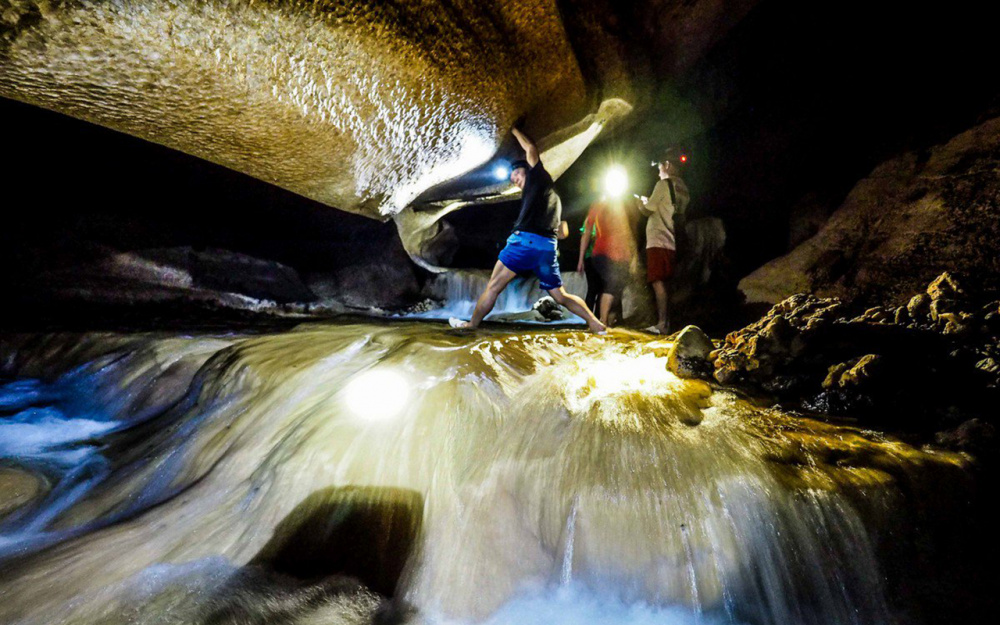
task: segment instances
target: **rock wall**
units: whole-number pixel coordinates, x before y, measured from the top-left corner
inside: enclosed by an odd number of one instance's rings
[[[960,275],[981,290],[996,290],[1000,283],[1000,118],[991,119],[922,154],[910,152],[882,164],[857,185],[818,233],[785,256],[775,259],[741,280],[739,287],[749,302],[775,303],[797,292],[811,292],[823,297],[835,296],[849,300],[899,302],[945,269]]]
[[[810,411],[855,418],[873,427],[893,429],[927,437],[937,432],[936,441],[967,451],[987,451],[991,461],[998,457],[996,404],[1000,399],[1000,302],[975,289],[966,289],[952,274],[944,273],[914,295],[905,306],[875,306],[858,315],[840,299],[798,294],[777,304],[760,320],[727,336],[722,346],[712,354],[716,381],[770,394],[786,404]]]

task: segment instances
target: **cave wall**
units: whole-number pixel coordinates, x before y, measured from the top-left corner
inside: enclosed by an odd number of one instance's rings
[[[634,193],[647,195],[655,179],[648,162],[665,146],[683,146],[690,157],[683,174],[692,191],[691,216],[716,216],[725,222],[728,287],[735,290],[740,279],[813,237],[858,189],[910,158],[918,162],[892,181],[882,180],[882,225],[901,234],[897,243],[935,236],[941,225],[912,221],[904,203],[888,198],[913,193],[916,177],[940,174],[920,171],[932,152],[945,145],[1000,114],[1000,79],[987,69],[995,58],[987,8],[963,1],[945,10],[888,2],[801,3],[788,0],[766,0],[753,6],[736,25],[674,80],[658,80],[647,111],[632,118],[631,125],[591,148],[560,181],[572,214],[581,212],[601,191],[593,183],[609,162],[620,162],[630,170]],[[988,263],[969,261],[974,253],[985,259],[1000,252],[988,222],[991,200],[989,184],[975,191],[963,185],[950,206],[978,212],[979,217],[949,220],[948,245],[922,245],[917,265],[899,261],[877,268],[875,258],[853,253],[843,255],[833,273],[814,270],[807,280],[777,284],[768,302],[791,289],[823,290],[849,297],[875,297],[883,289],[889,297],[917,288],[944,270],[994,271]],[[989,158],[971,157],[946,167],[954,181],[989,177]],[[880,244],[865,240],[869,231],[843,232],[851,249],[874,248]],[[766,286],[768,274],[762,273],[756,283]],[[977,136],[991,131],[983,125]]]
[[[930,149],[995,116],[1000,88],[987,66],[995,58],[985,7],[962,1],[942,10],[891,3],[807,3],[784,0],[676,0],[617,3],[606,0],[482,3],[456,2],[428,12],[424,3],[205,2],[141,12],[146,3],[0,2],[0,94],[62,111],[239,169],[197,165],[174,152],[109,134],[94,143],[97,130],[3,100],[14,162],[9,178],[32,199],[19,207],[5,229],[3,281],[31,285],[33,276],[105,258],[112,251],[160,248],[223,249],[280,263],[326,294],[358,288],[357,273],[311,277],[333,267],[380,266],[373,283],[419,285],[420,275],[403,256],[394,230],[325,210],[321,202],[379,218],[389,188],[434,185],[427,168],[462,161],[455,176],[478,162],[462,150],[470,128],[498,155],[517,154],[506,130],[519,117],[536,137],[556,136],[611,97],[634,104],[633,113],[587,151],[558,182],[573,232],[598,191],[593,184],[608,161],[624,162],[633,175],[635,193],[646,194],[655,179],[647,161],[665,145],[685,145],[692,158],[685,175],[693,192],[692,215],[722,218],[727,230],[728,286],[817,233],[863,178],[908,153],[920,163]],[[447,221],[464,235],[451,259],[457,264],[488,265],[511,219],[510,208],[475,206]],[[860,268],[811,273],[805,288],[820,289],[857,282],[839,292],[909,289],[899,275]],[[948,269],[961,256],[925,248],[927,269]],[[958,236],[953,246],[993,245],[989,234]],[[575,236],[563,244],[564,259],[575,256]],[[82,132],[71,148],[62,139]],[[324,100],[344,109],[323,109]],[[948,175],[962,176],[960,163]]]
[[[817,234],[787,254],[764,265],[742,280],[739,287],[750,301],[774,303],[800,291],[870,302],[900,303],[946,268],[983,293],[1000,290],[1000,118],[995,118],[962,133],[946,143],[926,151],[906,153],[883,163],[857,184]]]
[[[334,209],[242,174],[130,136],[18,102],[0,99],[0,117],[7,122],[5,146],[12,157],[6,163],[5,225],[0,230],[0,287],[6,296],[1,319],[21,325],[45,315],[58,325],[88,303],[127,294],[133,303],[157,298],[184,299],[192,287],[208,291],[230,291],[258,299],[305,302],[329,298],[353,305],[401,306],[417,300],[423,277],[403,249],[393,225]],[[161,284],[156,275],[135,275],[145,262],[158,264],[150,272],[172,267],[193,277],[194,285]],[[353,287],[331,294],[331,285],[353,283]],[[187,292],[175,292],[174,286],[186,286]]]

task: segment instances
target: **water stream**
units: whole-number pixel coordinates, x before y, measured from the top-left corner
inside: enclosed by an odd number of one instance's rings
[[[698,381],[681,380],[665,370],[665,342],[621,332],[600,339],[579,331],[451,334],[435,324],[305,325],[293,331],[256,336],[66,335],[10,337],[0,347],[0,579],[0,623],[636,623],[878,624],[894,622],[879,554],[893,527],[906,523],[898,503],[907,480],[929,475],[939,482],[962,481],[963,458],[915,448],[876,433],[784,415]],[[4,479],[34,493],[12,504]]]

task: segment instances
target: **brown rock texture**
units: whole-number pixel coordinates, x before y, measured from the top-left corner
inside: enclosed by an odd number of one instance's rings
[[[546,149],[571,137],[558,135],[598,110],[602,102],[621,100],[633,107],[648,99],[649,49],[668,41],[668,50],[657,52],[656,71],[679,72],[687,68],[746,14],[758,0],[651,1],[620,7],[604,0],[528,0],[433,2],[407,0],[361,3],[338,0],[227,0],[111,2],[0,0],[0,95],[84,119],[212,161],[337,208],[379,218],[399,212],[425,190],[478,167],[511,141],[507,131],[520,118],[527,117],[527,129]]]
[[[777,302],[797,292],[810,292],[822,297],[836,296],[845,300],[895,302],[919,289],[945,269],[964,277],[980,291],[1000,288],[1000,132],[1000,118],[994,118],[961,134],[924,154],[908,153],[882,164],[855,186],[841,206],[819,232],[787,255],[768,263],[740,281],[740,288],[750,302]],[[922,307],[921,301],[914,301],[910,307]]]
[[[728,335],[720,349],[713,353],[716,381],[772,394],[777,400],[811,411],[861,418],[872,424],[924,433],[957,427],[961,423],[976,418],[990,427],[974,428],[970,431],[994,431],[1000,379],[1000,302],[982,303],[982,293],[964,286],[952,273],[944,272],[904,306],[874,306],[855,316],[840,299],[798,294],[775,305],[761,320]],[[961,441],[960,448],[970,447],[967,436],[941,435],[942,441]]]

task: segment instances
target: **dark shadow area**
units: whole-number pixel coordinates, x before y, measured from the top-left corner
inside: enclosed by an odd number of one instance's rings
[[[674,58],[662,51],[653,10],[645,6],[607,3],[606,30],[644,50],[658,79],[653,83],[651,107],[630,120],[630,125],[588,149],[558,182],[573,239],[589,204],[600,196],[600,177],[611,162],[627,167],[632,181],[631,193],[648,195],[656,180],[649,161],[667,146],[681,146],[691,156],[683,174],[692,192],[691,217],[716,216],[725,223],[732,290],[737,280],[816,233],[851,190],[878,165],[907,150],[919,154],[1000,113],[1000,81],[983,73],[994,53],[988,6],[965,1],[944,11],[936,7],[862,1],[804,3],[793,0],[763,0],[683,76],[671,75]],[[568,254],[573,243],[563,242]]]
[[[301,503],[275,528],[274,535],[250,563],[300,580],[314,580],[334,575],[354,577],[375,592],[387,596],[393,595],[419,534],[423,515],[423,499],[418,492],[395,488],[361,487],[327,488],[314,493]]]
[[[378,306],[415,300],[423,277],[403,249],[393,222],[380,222],[329,207],[245,175],[159,145],[23,103],[0,98],[0,116],[6,123],[5,208],[0,235],[0,285],[6,300],[0,327],[102,327],[145,317],[193,317],[223,323],[246,322],[240,311],[221,311],[185,298],[132,302],[121,308],[66,295],[67,290],[128,288],[145,282],[145,276],[107,275],[107,263],[119,253],[133,254],[142,261],[180,268],[192,277],[195,288],[284,302],[306,302],[340,291],[358,293],[351,305],[368,300]],[[164,287],[165,299],[176,293]]]

